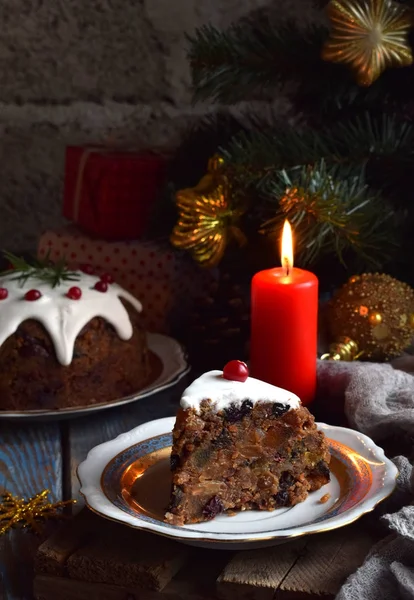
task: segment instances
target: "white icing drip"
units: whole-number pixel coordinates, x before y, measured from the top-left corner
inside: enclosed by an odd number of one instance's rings
[[[295,409],[299,407],[301,403],[299,398],[295,394],[249,376],[245,382],[240,382],[224,379],[222,371],[214,370],[205,373],[193,382],[183,393],[180,404],[183,409],[187,409],[192,408],[198,411],[202,401],[209,398],[215,406],[217,411],[222,410],[234,403],[236,406],[240,406],[244,400],[249,400],[254,404],[257,402],[281,403]]]
[[[63,365],[69,365],[72,360],[75,341],[83,327],[92,319],[99,316],[111,324],[121,339],[128,340],[133,336],[133,328],[128,313],[119,298],[123,298],[141,313],[142,305],[136,298],[115,283],[109,284],[107,292],[99,292],[93,288],[99,277],[78,272],[78,281],[64,281],[54,288],[34,277],[27,280],[22,286],[20,281],[12,280],[14,274],[3,276],[0,280],[0,286],[8,289],[8,297],[4,300],[0,300],[0,347],[7,338],[14,333],[22,322],[29,319],[34,319],[43,325],[52,339],[58,361]],[[67,292],[72,287],[79,287],[83,293],[79,300],[72,300],[66,296]],[[37,289],[42,295],[37,301],[26,301],[24,295],[30,289]]]

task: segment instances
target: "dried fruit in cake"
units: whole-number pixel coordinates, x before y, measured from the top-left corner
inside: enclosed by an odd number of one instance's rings
[[[230,364],[222,371],[210,371],[195,380],[183,394],[173,433],[173,443],[171,460],[172,474],[172,486],[171,501],[165,516],[167,522],[177,525],[211,520],[221,513],[252,509],[269,510],[294,505],[305,500],[309,492],[319,489],[329,481],[329,450],[324,434],[318,430],[313,417],[294,394],[250,377],[241,380],[238,365]]]
[[[149,372],[148,350],[145,333],[140,323],[141,302],[106,276],[100,278],[84,271],[67,271],[64,266],[32,266],[21,259],[17,259],[17,268],[0,274],[0,410],[55,409],[105,402],[135,393],[147,383]]]

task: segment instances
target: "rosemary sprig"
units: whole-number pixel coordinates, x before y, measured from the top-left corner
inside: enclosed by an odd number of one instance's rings
[[[9,252],[5,251],[2,253],[13,269],[1,272],[0,275],[12,276],[9,279],[18,281],[21,287],[30,279],[32,278],[47,284],[54,288],[60,285],[65,281],[79,281],[80,277],[76,271],[70,271],[67,266],[65,260],[61,259],[55,263],[51,263],[49,251],[44,259],[33,259],[30,264],[22,257],[17,256]]]

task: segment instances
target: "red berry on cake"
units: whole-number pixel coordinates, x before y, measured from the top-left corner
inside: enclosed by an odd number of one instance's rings
[[[35,289],[30,289],[32,290],[28,290],[25,295],[25,299],[28,301],[34,301],[38,300],[41,296],[42,295],[41,292]]]
[[[66,294],[68,298],[74,300],[78,300],[81,298],[82,294],[82,292],[80,288],[76,286],[72,286],[68,291],[67,294]]]
[[[85,273],[86,274],[93,275],[94,273],[94,268],[89,264],[84,264],[80,266],[81,271]]]
[[[223,370],[223,378],[234,381],[245,382],[249,376],[249,371],[247,366],[244,362],[237,360],[233,360],[228,362],[225,366]]]
[[[8,296],[8,290],[6,288],[0,287],[0,300],[5,300]]]
[[[103,293],[107,292],[108,288],[108,284],[105,282],[101,280],[98,280],[94,286],[94,289],[98,291]]]
[[[100,280],[108,284],[112,284],[114,281],[113,277],[108,273],[104,273],[100,276]]]

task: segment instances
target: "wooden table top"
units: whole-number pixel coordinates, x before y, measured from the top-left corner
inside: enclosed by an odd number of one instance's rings
[[[182,391],[195,376],[190,374],[173,388],[126,406],[103,411],[80,418],[31,422],[27,421],[0,421],[0,492],[8,491],[18,496],[27,498],[49,488],[51,501],[77,499],[73,511],[76,515],[85,505],[79,493],[79,483],[76,472],[79,463],[83,461],[90,449],[147,421],[176,414]],[[309,581],[310,557],[314,576],[310,583],[319,590],[317,583],[326,582],[326,570],[328,562],[332,571],[331,586],[338,588],[338,577],[342,578],[355,570],[361,563],[374,538],[360,521],[355,530],[339,530],[339,537],[334,533],[323,537],[313,536],[306,557],[302,549],[296,550],[293,542],[292,555],[288,557],[298,568],[294,571],[299,588],[304,588],[300,560],[304,563],[305,580]],[[41,538],[26,530],[14,529],[0,537],[0,600],[33,600],[33,563],[37,549],[42,542],[60,526],[54,521],[49,521]],[[237,572],[242,574],[243,581],[260,593],[260,600],[275,598],[272,589],[273,581],[267,582],[266,595],[263,591],[263,563],[258,571],[256,565],[250,575],[246,576],[246,562],[250,564],[249,551],[235,554],[217,580],[218,585],[226,589],[225,599]],[[270,562],[272,573],[285,554],[287,547],[276,546],[272,551],[264,549],[264,557]],[[317,419],[321,420],[320,410],[326,418],[326,409],[317,402],[311,408]],[[346,566],[338,570],[335,566],[339,555]],[[340,422],[337,412],[329,416],[329,422]],[[289,593],[279,597],[294,599],[304,596]],[[81,597],[90,598],[86,587]],[[246,597],[257,598],[249,592]],[[235,596],[240,596],[240,585]],[[306,598],[312,599],[307,589]],[[260,586],[256,581],[259,572]],[[70,599],[79,597],[69,594]],[[356,544],[359,552],[354,550]]]
[[[21,497],[29,497],[45,489],[50,489],[52,501],[73,498],[77,500],[74,511],[79,511],[83,505],[76,473],[77,466],[84,459],[91,448],[149,420],[175,415],[182,390],[188,381],[184,378],[178,385],[171,389],[126,406],[102,411],[86,417],[58,421],[36,422],[19,421],[21,422],[0,421],[0,492],[8,491]],[[0,537],[0,599],[5,600],[28,600],[32,599],[33,558],[38,545],[42,540],[27,531],[15,529]]]

